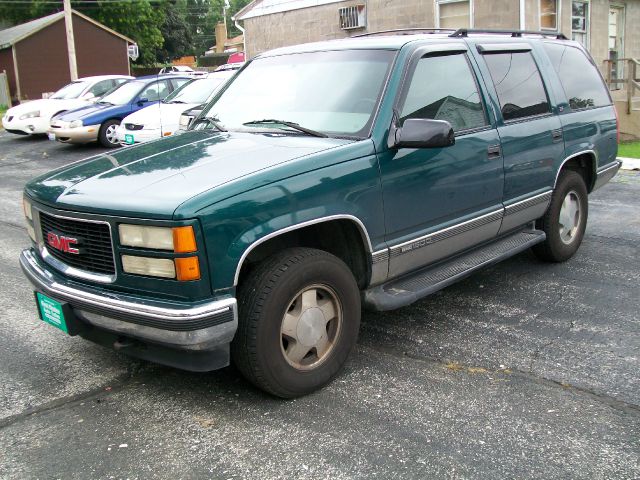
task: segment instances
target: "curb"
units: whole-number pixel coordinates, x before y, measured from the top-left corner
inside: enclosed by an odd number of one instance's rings
[[[622,161],[622,164],[621,169],[626,170],[640,170],[640,159],[622,157],[618,157],[618,159]]]

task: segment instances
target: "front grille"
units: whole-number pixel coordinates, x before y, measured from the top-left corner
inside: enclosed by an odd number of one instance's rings
[[[108,224],[88,222],[80,220],[55,217],[40,211],[40,221],[43,240],[50,255],[69,266],[86,271],[111,275],[115,273],[110,231]],[[60,236],[76,238],[78,242],[72,246],[79,250],[79,254],[70,253],[54,248],[47,243],[49,232]]]
[[[128,123],[126,123],[124,127],[128,130],[134,131],[141,130],[143,129],[143,125]]]

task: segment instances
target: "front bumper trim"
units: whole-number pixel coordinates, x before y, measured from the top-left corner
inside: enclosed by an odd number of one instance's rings
[[[217,345],[224,345],[232,340],[237,328],[237,303],[235,298],[227,298],[205,303],[195,306],[180,306],[174,303],[152,301],[133,296],[100,290],[91,291],[87,288],[71,286],[63,284],[64,280],[49,270],[32,249],[25,249],[20,256],[20,264],[25,274],[36,289],[60,301],[69,303],[77,315],[85,322],[101,329],[180,349],[205,350]]]

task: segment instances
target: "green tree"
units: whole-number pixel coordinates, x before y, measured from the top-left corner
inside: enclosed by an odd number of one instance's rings
[[[79,3],[71,2],[73,8],[118,32],[133,39],[138,44],[140,51],[140,57],[136,63],[145,64],[155,63],[156,58],[156,51],[163,46],[163,36],[160,28],[164,21],[164,12],[162,8],[154,8],[148,0],[128,0],[120,2],[109,1],[104,3],[99,1],[88,3]],[[62,5],[33,0],[29,3],[11,4],[0,4],[0,20],[13,25],[18,24],[62,10]]]
[[[160,28],[164,41],[163,47],[157,50],[157,60],[161,63],[166,63],[172,60],[186,55],[193,54],[194,50],[192,34],[192,30],[187,21],[186,1],[182,0],[178,2],[167,2],[164,6],[164,21]]]
[[[136,63],[143,65],[153,64],[156,60],[156,51],[163,46],[164,42],[161,27],[165,20],[163,8],[154,8],[148,0],[131,0],[126,2],[98,2],[97,6],[92,12],[88,12],[89,16],[118,32],[133,39],[138,44],[140,55]]]

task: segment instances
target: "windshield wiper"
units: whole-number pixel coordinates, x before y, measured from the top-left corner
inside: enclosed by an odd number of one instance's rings
[[[308,134],[314,136],[324,138],[328,138],[328,135],[321,132],[317,131],[301,126],[297,123],[284,120],[272,119],[263,119],[261,120],[256,120],[243,123],[243,125],[247,126],[256,125],[264,125],[268,124],[277,125],[282,125]]]
[[[104,101],[99,101],[98,104],[102,105],[106,105],[113,106],[114,104],[110,102]]]
[[[194,125],[198,123],[206,123],[210,125],[212,125],[218,130],[222,132],[226,132],[227,131],[217,119],[210,117],[200,117],[202,118],[198,118],[194,121]]]
[[[166,103],[177,104],[182,104],[186,103],[186,102],[179,100],[172,100]]]

